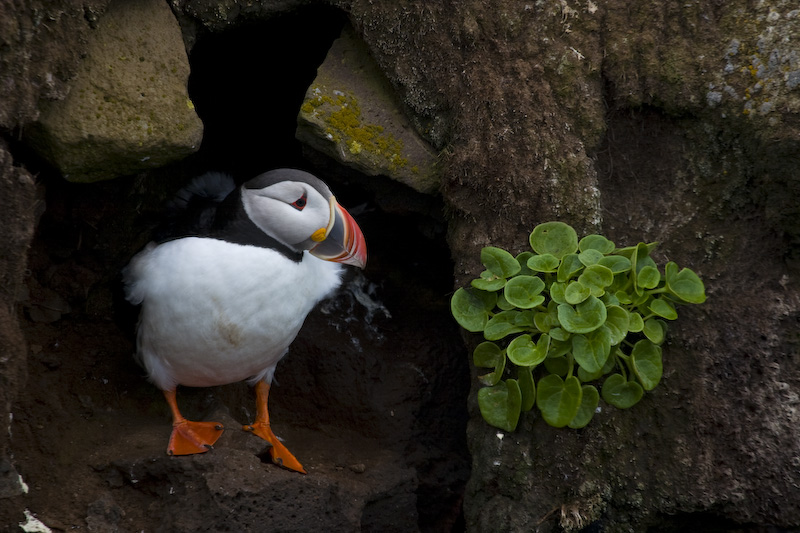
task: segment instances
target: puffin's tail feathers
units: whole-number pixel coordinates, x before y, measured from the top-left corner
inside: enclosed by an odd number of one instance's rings
[[[197,177],[192,180],[189,184],[178,191],[175,197],[170,203],[170,208],[177,210],[182,210],[191,208],[192,204],[199,200],[216,204],[221,203],[235,188],[235,184],[233,178],[229,175],[219,172],[211,171]]]
[[[206,234],[213,225],[215,215],[218,207],[230,193],[234,191],[236,186],[232,177],[226,174],[212,171],[201,175],[195,178],[187,185],[178,191],[173,199],[167,203],[167,215],[161,227],[156,231],[155,242],[163,242],[182,237]]]

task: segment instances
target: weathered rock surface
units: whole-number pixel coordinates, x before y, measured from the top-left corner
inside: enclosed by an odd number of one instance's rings
[[[44,106],[40,119],[31,132],[30,142],[70,181],[85,182],[107,179],[161,166],[187,156],[199,148],[203,128],[186,91],[189,67],[179,26],[167,4],[159,0],[114,1],[97,23],[97,28],[88,35],[86,54],[65,98]]]
[[[483,422],[473,403],[469,437],[474,466],[464,505],[468,529],[479,531],[573,530],[642,531],[653,525],[679,530],[684,525],[774,524],[792,528],[800,524],[800,507],[783,503],[798,496],[797,367],[797,318],[799,313],[796,264],[798,182],[791,153],[798,152],[796,89],[792,87],[794,62],[790,44],[797,32],[797,7],[785,2],[670,5],[656,11],[646,2],[479,3],[353,7],[354,17],[381,66],[410,105],[419,101],[443,112],[451,104],[452,156],[445,160],[443,194],[453,214],[449,230],[458,287],[480,274],[479,247],[492,244],[521,252],[535,223],[550,219],[566,220],[584,232],[598,228],[620,244],[660,240],[663,256],[694,268],[706,279],[710,300],[677,323],[665,352],[666,378],[642,405],[626,413],[606,408],[590,426],[580,431],[549,429],[534,412],[515,433],[503,436]],[[782,106],[748,105],[757,84]],[[709,88],[723,87],[724,98],[708,97]],[[741,44],[733,57],[728,51],[734,38]],[[436,23],[455,20],[449,32]],[[754,57],[767,66],[759,72]]]
[[[11,2],[0,2],[0,45],[2,49],[0,56],[0,94],[4,95],[0,101],[0,126],[9,130],[25,126],[40,116],[39,104],[40,100],[64,98],[68,91],[69,81],[77,70],[86,36],[105,10],[108,0],[87,0],[80,3],[53,5],[44,2],[30,1],[24,6]]]
[[[27,263],[27,251],[33,234],[35,219],[34,180],[26,170],[14,166],[5,142],[0,141],[0,225],[5,229],[0,237],[0,249],[4,251],[0,256],[0,302],[0,412],[2,416],[0,426],[0,498],[18,496],[24,492],[24,485],[10,458],[14,453],[9,451],[8,438],[13,419],[10,415],[18,386],[25,380],[25,342],[17,320],[15,304]]]
[[[342,163],[370,176],[383,175],[405,184],[422,193],[433,194],[438,191],[439,183],[435,152],[416,132],[396,101],[394,91],[371,57],[365,43],[348,26],[333,44],[314,81],[308,89],[298,117],[297,139]]]

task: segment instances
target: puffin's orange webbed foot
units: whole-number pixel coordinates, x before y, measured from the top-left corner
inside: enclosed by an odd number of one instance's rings
[[[300,462],[296,458],[279,440],[274,434],[267,423],[257,421],[252,424],[244,425],[243,430],[251,432],[268,442],[271,446],[269,450],[273,463],[288,469],[305,474],[307,473]]]
[[[196,422],[185,419],[180,413],[176,399],[175,389],[163,391],[166,400],[171,409],[173,421],[173,429],[167,449],[168,455],[187,455],[205,452],[212,448],[221,435],[224,428],[219,422]]]
[[[170,455],[187,455],[207,452],[219,438],[222,434],[224,428],[221,424],[214,422],[196,422],[183,419],[173,424],[173,429],[166,452]]]

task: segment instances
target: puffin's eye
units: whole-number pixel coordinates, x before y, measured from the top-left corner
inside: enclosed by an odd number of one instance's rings
[[[290,204],[291,206],[300,211],[302,211],[305,206],[306,206],[307,202],[307,197],[304,193],[301,197],[294,202]]]

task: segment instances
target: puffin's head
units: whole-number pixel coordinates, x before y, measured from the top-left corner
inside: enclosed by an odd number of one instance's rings
[[[367,258],[365,239],[358,225],[349,213],[339,204],[326,184],[311,174],[297,169],[277,169],[262,174],[244,183],[240,191],[245,211],[254,224],[264,232],[295,251],[309,250],[311,254],[322,259],[364,268]]]

